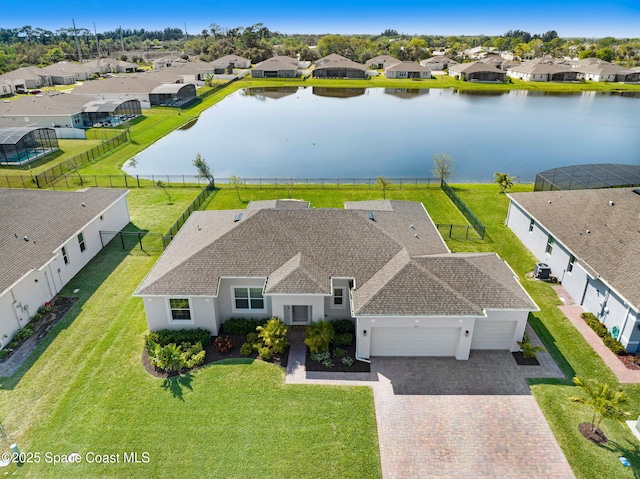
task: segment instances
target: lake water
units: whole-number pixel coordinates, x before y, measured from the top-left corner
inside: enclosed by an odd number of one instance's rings
[[[235,175],[246,178],[361,178],[382,175],[392,178],[432,176],[433,154],[447,153],[455,159],[455,181],[492,181],[494,172],[506,172],[522,182],[534,182],[536,172],[559,166],[588,163],[619,163],[640,164],[640,94],[604,94],[592,92],[564,95],[522,91],[503,93],[461,93],[443,89],[409,90],[370,88],[333,89],[312,87],[239,90],[204,112],[196,122],[163,138],[136,156],[135,167],[125,163],[125,170],[132,175],[194,175],[193,158],[200,152],[219,179]]]

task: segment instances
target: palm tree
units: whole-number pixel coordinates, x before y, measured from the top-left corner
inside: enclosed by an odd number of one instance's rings
[[[577,376],[572,379],[574,383],[586,396],[573,396],[569,398],[573,401],[591,407],[593,411],[591,423],[591,433],[597,430],[604,419],[611,419],[622,422],[630,416],[630,413],[621,409],[624,404],[628,403],[629,399],[625,392],[621,390],[614,390],[607,384],[594,379],[585,381]]]

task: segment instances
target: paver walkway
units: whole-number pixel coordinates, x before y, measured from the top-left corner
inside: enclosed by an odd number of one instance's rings
[[[539,354],[540,366],[518,366],[509,352],[503,351],[474,351],[468,361],[458,361],[452,358],[372,358],[371,373],[307,373],[304,368],[305,349],[300,332],[291,342],[286,382],[369,386],[373,388],[382,471],[384,479],[442,478],[573,478],[573,474],[526,382],[526,377],[562,377],[561,372],[547,353]],[[534,344],[540,344],[537,336],[529,327],[527,331]]]
[[[554,285],[553,287],[559,298],[563,301],[563,305],[557,306],[561,311],[570,321],[594,350],[603,360],[621,383],[640,383],[640,370],[633,370],[626,367],[609,348],[605,346],[602,340],[587,324],[580,316],[585,310],[573,300],[567,291],[560,285]]]

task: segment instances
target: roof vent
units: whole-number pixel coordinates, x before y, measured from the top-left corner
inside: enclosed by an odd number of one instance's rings
[[[86,207],[85,203],[83,202],[81,203],[82,207]]]
[[[633,193],[640,195],[640,188],[638,188],[631,191],[635,192]]]
[[[588,228],[586,231],[587,234],[590,234],[590,230]]]
[[[415,229],[415,227],[412,223],[410,226],[411,229]]]
[[[613,203],[615,202],[610,200],[609,202],[609,206],[614,206],[615,203]]]
[[[29,239],[28,236],[24,235],[26,236],[23,237],[24,241],[27,241],[28,243]]]
[[[550,200],[549,199],[548,204],[552,204],[552,201]]]
[[[373,211],[369,211],[368,214],[367,213],[369,219],[375,222],[376,220],[375,215]]]
[[[234,219],[234,222],[237,222],[241,220],[243,216],[243,213],[237,213]]]

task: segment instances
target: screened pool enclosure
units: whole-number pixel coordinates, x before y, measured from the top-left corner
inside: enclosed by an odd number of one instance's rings
[[[0,128],[0,164],[5,165],[22,165],[55,151],[59,149],[57,137],[53,128],[24,127],[12,127],[8,128]]]

